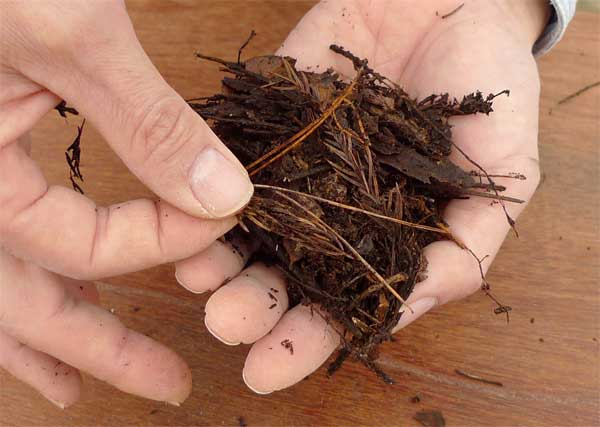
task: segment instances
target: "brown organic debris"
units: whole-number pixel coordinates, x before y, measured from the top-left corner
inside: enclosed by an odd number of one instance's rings
[[[58,112],[61,117],[66,118],[67,118],[67,113],[70,114],[75,115],[79,115],[79,113],[75,108],[71,107],[66,104],[66,101],[63,100],[53,108]]]
[[[422,426],[427,427],[445,427],[446,423],[441,411],[432,410],[430,411],[420,411],[415,414],[414,419],[419,422]]]
[[[450,12],[446,14],[441,16],[441,19],[446,19],[457,13],[464,5],[464,3],[462,3],[453,10]]]
[[[65,154],[66,160],[69,167],[69,178],[72,185],[73,189],[81,194],[85,194],[80,185],[75,180],[85,181],[80,170],[80,165],[81,151],[80,146],[82,133],[85,123],[85,118],[81,125],[77,129],[77,134],[71,145],[66,149]],[[64,116],[64,114],[58,109],[60,115]],[[77,114],[76,110],[72,110]]]
[[[391,332],[402,315],[401,306],[423,276],[426,265],[422,248],[439,239],[451,240],[470,253],[480,265],[485,257],[480,258],[454,237],[442,218],[443,207],[451,198],[489,197],[501,204],[522,202],[499,195],[505,189],[495,184],[491,175],[453,144],[449,119],[454,116],[491,113],[494,98],[508,91],[485,96],[478,92],[465,95],[460,101],[445,94],[434,94],[418,101],[369,67],[367,61],[356,57],[341,47],[332,45],[331,50],[351,60],[357,73],[351,81],[344,81],[331,69],[321,73],[299,70],[291,57],[264,56],[233,62],[200,54],[196,57],[219,63],[226,74],[222,82],[222,94],[188,101],[191,107],[207,121],[218,135],[246,167],[255,185],[255,196],[239,217],[240,226],[232,232],[236,239],[245,238],[261,244],[253,259],[278,265],[287,276],[290,305],[318,303],[339,326],[344,345],[328,371],[333,374],[349,356],[359,360],[386,382],[393,382],[374,362],[379,344],[392,339]],[[449,156],[454,148],[473,164],[475,171],[464,171],[450,161]],[[292,341],[285,340],[280,343],[293,354]],[[483,289],[489,296],[489,288],[481,268]],[[499,312],[508,314],[509,308],[497,302]],[[510,174],[505,176],[520,180],[522,175]],[[275,294],[268,292],[269,300],[277,301]]]
[[[458,369],[455,369],[455,373],[466,378],[467,378],[487,384],[493,385],[501,387],[503,386],[503,383],[502,383],[498,381],[487,379],[480,376],[468,373]]]
[[[292,356],[294,354],[293,341],[292,341],[289,339],[284,339],[280,344],[287,350],[289,351]]]

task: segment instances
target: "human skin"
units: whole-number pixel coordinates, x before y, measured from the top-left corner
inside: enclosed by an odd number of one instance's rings
[[[0,49],[0,265],[0,365],[63,408],[77,401],[81,389],[80,369],[129,393],[178,404],[186,398],[191,388],[191,374],[185,362],[170,349],[123,326],[116,317],[98,306],[98,295],[91,281],[176,260],[177,281],[194,293],[215,290],[206,307],[206,324],[212,334],[228,344],[253,343],[243,373],[247,385],[260,394],[288,387],[316,369],[338,345],[339,338],[321,316],[313,316],[306,306],[286,310],[285,282],[275,269],[256,264],[244,270],[244,261],[228,245],[213,241],[236,224],[232,215],[246,204],[253,191],[243,168],[206,125],[162,79],[139,45],[123,3],[50,1],[36,3],[3,2]],[[459,12],[444,21],[439,16],[456,8],[457,1],[327,1],[320,3],[308,13],[288,37],[278,53],[297,57],[299,67],[333,67],[348,77],[352,72],[349,62],[332,54],[327,47],[335,42],[368,59],[373,68],[399,83],[415,98],[445,91],[458,97],[477,89],[494,93],[510,88],[511,98],[497,98],[492,115],[454,118],[453,140],[490,173],[521,172],[528,180],[499,180],[508,195],[529,201],[539,180],[537,142],[539,79],[531,48],[549,17],[544,0],[468,2]],[[92,122],[123,161],[162,201],[138,200],[116,207],[97,207],[84,196],[61,187],[49,187],[36,164],[28,157],[28,131],[63,98]],[[433,307],[464,297],[480,288],[479,268],[470,255],[449,242],[437,242],[424,249],[429,263],[426,280],[418,284],[408,301],[414,312],[404,312],[398,330]],[[454,233],[484,260],[483,267],[487,271],[509,228],[502,209],[483,199],[451,201],[443,215]],[[270,287],[278,288],[281,310],[269,310],[259,297]],[[294,341],[293,364],[289,353],[278,344],[285,338]],[[511,216],[515,219],[526,205],[506,205]],[[470,171],[473,167],[455,152],[452,159]],[[58,364],[67,374],[54,378],[54,370],[43,369]],[[223,279],[242,273],[222,287]],[[120,256],[126,246],[128,258]]]
[[[237,223],[233,215],[247,204],[254,190],[244,168],[184,100],[167,85],[140,46],[123,2],[46,0],[41,2],[2,1],[0,12],[0,365],[62,408],[70,405],[79,398],[81,384],[80,369],[125,391],[153,399],[177,403],[183,401],[191,390],[191,374],[185,362],[173,351],[143,335],[124,327],[117,317],[98,306],[98,293],[91,281],[182,259],[201,251]],[[132,172],[161,198],[157,200],[134,200],[116,206],[100,207],[72,189],[48,185],[40,169],[29,156],[28,130],[62,99],[77,108],[99,131]],[[62,375],[54,376],[56,365]]]

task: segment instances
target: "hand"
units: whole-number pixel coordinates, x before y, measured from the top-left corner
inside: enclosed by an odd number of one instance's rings
[[[434,93],[448,92],[456,98],[476,90],[496,93],[510,88],[510,97],[496,99],[493,114],[453,118],[453,138],[456,144],[491,174],[523,173],[527,180],[504,179],[497,182],[507,187],[506,195],[529,201],[539,181],[537,140],[538,124],[539,79],[531,48],[547,21],[548,8],[545,1],[503,1],[467,2],[462,9],[446,19],[441,18],[462,3],[456,0],[443,0],[422,2],[394,0],[373,2],[329,0],[315,6],[290,34],[278,53],[297,58],[299,67],[332,67],[347,76],[353,75],[352,63],[328,50],[331,42],[343,46],[359,57],[367,58],[375,70],[400,84],[414,97],[422,98]],[[247,357],[243,373],[246,384],[257,393],[267,393],[287,387],[302,379],[323,363],[339,343],[339,338],[320,316],[312,316],[309,307],[298,306],[288,311],[283,279],[270,269],[255,264],[213,294],[207,304],[205,324],[216,337],[228,344],[254,343]],[[439,241],[424,249],[428,262],[427,279],[417,285],[408,302],[414,312],[405,311],[396,329],[400,329],[435,307],[464,297],[481,288],[481,277],[478,264],[471,254],[449,241]],[[501,206],[480,198],[452,201],[445,210],[444,217],[454,234],[481,258],[487,255],[482,267],[486,272],[510,228]],[[177,264],[177,277],[185,286],[198,292],[217,288],[225,278],[232,277],[242,268],[244,262],[223,243],[215,243],[208,251]],[[271,288],[278,290],[279,305],[273,310],[268,310],[267,291]],[[455,151],[451,158],[466,170],[475,170],[474,166]],[[513,219],[520,214],[525,204],[506,204],[509,213]],[[212,281],[199,281],[199,271],[210,271]],[[279,343],[286,339],[293,341],[293,355]]]
[[[76,2],[59,0],[40,2],[1,2],[0,14],[0,172],[0,365],[64,409],[79,397],[81,382],[78,368],[125,391],[153,399],[177,403],[184,400],[191,390],[191,375],[185,363],[174,352],[147,337],[124,327],[115,316],[98,306],[98,294],[91,280],[185,258],[202,250],[237,223],[231,215],[246,205],[252,194],[252,186],[244,169],[199,117],[164,81],[140,46],[122,2]],[[28,132],[42,116],[63,100],[75,107],[97,128],[129,168],[160,197],[160,201],[136,200],[106,208],[98,207],[83,195],[62,187],[48,185],[37,165],[29,157]]]

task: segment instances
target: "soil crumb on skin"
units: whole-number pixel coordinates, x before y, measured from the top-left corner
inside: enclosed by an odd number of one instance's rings
[[[290,356],[294,354],[294,349],[292,340],[286,339],[281,342],[281,345],[290,352]]]

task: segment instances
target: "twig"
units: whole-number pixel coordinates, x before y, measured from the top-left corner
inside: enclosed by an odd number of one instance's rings
[[[467,190],[463,190],[460,195],[467,195],[476,197],[480,197],[511,202],[521,204],[526,201],[519,199],[507,196],[497,195],[483,192]]]
[[[464,3],[460,4],[460,5],[450,12],[446,14],[441,16],[441,19],[446,19],[458,12],[464,5]]]
[[[454,146],[464,158],[480,170],[485,175],[493,190],[498,197],[500,196],[493,180],[489,176],[486,170],[481,166],[474,160],[463,150],[455,143],[451,141],[453,148]],[[515,222],[509,214],[507,210],[505,205],[500,200],[500,203],[506,218],[511,228],[515,233],[518,238],[518,233],[515,227]]]
[[[495,183],[491,178],[487,171],[477,162],[471,158],[468,154],[446,135],[435,123],[424,115],[417,109],[416,111],[421,117],[424,120],[445,140],[453,146],[465,159],[482,172],[489,182],[492,189],[497,196],[500,196],[496,187]],[[506,218],[511,228],[518,238],[518,233],[515,226],[515,222],[509,214],[502,200],[500,200],[500,203]],[[503,91],[493,96],[494,97],[498,96],[503,93],[510,93],[507,91]]]
[[[412,312],[414,311],[389,283],[381,276],[379,272],[368,263],[352,245],[331,227],[312,212],[290,197],[289,197],[282,192],[278,192],[279,196],[285,198],[312,217],[318,222],[340,241],[354,256],[356,259],[366,267],[368,271],[372,273],[376,278],[381,283],[401,302]]]
[[[355,70],[363,69],[365,73],[372,75],[376,79],[383,83],[387,86],[391,88],[397,88],[396,84],[387,78],[380,74],[376,72],[370,67],[368,65],[368,61],[365,59],[361,59],[356,56],[349,51],[338,45],[332,43],[329,47],[332,51],[350,60],[353,64]]]
[[[560,105],[570,100],[595,87],[600,85],[600,81],[596,82],[588,85],[569,95],[563,98],[557,102],[557,105]]]
[[[397,223],[398,224],[413,228],[445,234],[452,234],[448,230],[410,222],[387,216],[349,205],[344,204],[310,194],[286,188],[262,184],[254,184],[254,187],[258,189],[268,189],[277,192],[284,192],[297,195],[325,203],[334,206],[347,210],[363,213],[363,214],[374,217]]]
[[[207,60],[213,62],[218,63],[226,67],[231,67],[232,63],[233,65],[234,63],[229,62],[217,57],[202,54],[196,51],[195,55],[197,58]]]
[[[472,250],[463,243],[462,246],[463,249],[468,251],[475,259],[478,263],[478,267],[480,271],[480,275],[482,280],[481,290],[498,306],[494,309],[494,313],[497,314],[506,313],[506,319],[508,324],[510,320],[509,313],[512,309],[512,308],[501,303],[491,294],[490,289],[491,287],[489,283],[485,278],[482,264],[485,259],[489,257],[489,255],[485,255],[481,260]]]
[[[500,387],[504,386],[502,382],[486,379],[482,377],[475,375],[467,373],[458,369],[455,369],[455,373],[462,376],[470,379],[488,384],[495,385]]]
[[[81,194],[85,194],[83,190],[75,181],[76,178],[83,182],[84,180],[80,170],[80,160],[81,152],[80,145],[82,133],[86,120],[84,119],[81,125],[77,129],[77,135],[71,145],[66,149],[65,154],[66,160],[69,167],[69,176],[73,189]]]
[[[239,49],[238,52],[237,63],[240,64],[241,55],[243,50],[249,43],[257,34],[254,30],[251,30],[251,32],[249,36]]]
[[[525,175],[524,174],[511,172],[512,173],[504,174],[489,174],[487,175],[491,178],[507,178],[521,180],[525,180],[527,179]],[[471,171],[470,175],[481,178],[481,177],[485,177],[485,175],[481,175],[476,172],[477,171]]]
[[[369,319],[377,324],[381,324],[381,321],[380,321],[376,318],[370,314],[359,307],[357,310],[359,312]]]
[[[354,80],[320,117],[291,137],[286,141],[248,165],[246,167],[250,176],[254,175],[298,146],[323,123],[330,117],[348,95],[351,93],[355,86],[357,80]]]

